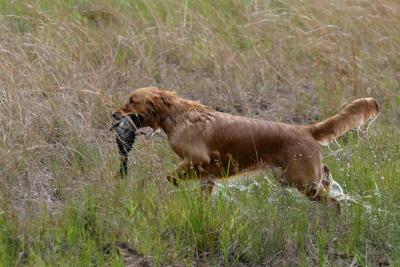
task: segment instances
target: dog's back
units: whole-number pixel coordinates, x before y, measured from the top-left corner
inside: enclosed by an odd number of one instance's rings
[[[224,114],[213,123],[213,128],[209,136],[205,141],[212,155],[226,165],[234,163],[239,165],[242,168],[250,168],[257,165],[268,165],[286,168],[287,162],[297,157],[315,157],[319,151],[318,144],[305,127],[242,117],[226,115]]]

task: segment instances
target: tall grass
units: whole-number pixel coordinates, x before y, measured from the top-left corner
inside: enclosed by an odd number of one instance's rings
[[[395,0],[373,1],[278,1],[272,0],[166,1],[10,1],[0,0],[0,265],[81,265],[125,265],[127,260],[115,244],[123,242],[136,249],[155,265],[223,265],[227,266],[292,265],[333,266],[355,264],[366,266],[383,264],[398,265],[400,261],[399,219],[400,165],[400,71],[400,3]],[[333,114],[345,103],[358,97],[374,96],[381,105],[382,114],[370,128],[368,135],[351,133],[337,145],[323,149],[324,161],[344,188],[358,203],[344,205],[343,214],[338,217],[329,205],[312,203],[297,194],[286,191],[263,176],[248,184],[223,187],[215,199],[202,201],[197,183],[190,183],[179,191],[163,179],[178,161],[163,138],[138,141],[132,154],[129,177],[125,180],[116,179],[118,160],[113,134],[108,131],[111,111],[125,100],[131,89],[145,86],[156,86],[177,91],[181,95],[230,113],[294,123],[308,123]]]

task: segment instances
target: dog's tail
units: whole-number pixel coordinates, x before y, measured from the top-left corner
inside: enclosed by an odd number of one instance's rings
[[[323,121],[307,126],[308,129],[316,141],[321,144],[326,145],[330,143],[347,132],[352,129],[357,128],[364,124],[368,119],[372,119],[376,117],[379,113],[379,106],[377,102],[374,98],[362,98],[354,101],[345,107],[342,111],[335,115]]]

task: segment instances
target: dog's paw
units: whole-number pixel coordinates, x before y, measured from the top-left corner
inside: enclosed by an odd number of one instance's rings
[[[175,176],[171,175],[167,175],[167,178],[168,182],[172,183],[174,186],[179,187],[178,180]]]

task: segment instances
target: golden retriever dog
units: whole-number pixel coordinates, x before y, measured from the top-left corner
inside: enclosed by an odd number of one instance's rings
[[[125,116],[135,114],[141,117],[143,127],[148,126],[155,130],[161,128],[167,134],[169,142],[173,150],[182,160],[178,165],[173,175],[167,178],[176,185],[177,180],[187,178],[188,173],[195,172],[196,176],[201,179],[203,191],[210,193],[215,183],[215,179],[224,178],[251,171],[272,168],[279,168],[282,172],[281,178],[287,185],[295,187],[312,200],[328,199],[337,202],[334,198],[330,197],[328,187],[323,184],[323,177],[329,175],[329,169],[325,168],[321,161],[320,144],[328,144],[351,129],[359,127],[379,114],[379,107],[377,101],[372,98],[364,98],[353,101],[337,114],[323,121],[308,125],[292,125],[288,124],[232,115],[216,111],[202,104],[179,97],[175,92],[165,91],[152,87],[136,89],[130,96],[128,102],[113,114],[114,118],[119,119]]]

